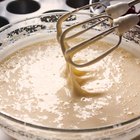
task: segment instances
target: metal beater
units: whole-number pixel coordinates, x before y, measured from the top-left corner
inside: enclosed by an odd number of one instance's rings
[[[67,62],[71,64],[76,67],[83,67],[88,66],[97,62],[104,58],[106,56],[117,48],[120,44],[122,40],[122,36],[124,32],[126,32],[131,28],[137,24],[140,20],[140,14],[131,14],[123,16],[120,16],[124,14],[125,14],[130,7],[138,3],[140,3],[140,0],[134,0],[128,3],[124,2],[113,5],[106,7],[103,3],[99,2],[90,4],[76,9],[76,10],[69,12],[65,14],[61,17],[60,18],[57,23],[57,37],[58,41],[61,45],[61,48],[64,56]],[[102,38],[113,32],[114,31],[116,31],[119,37],[118,43],[111,48],[107,50],[100,55],[94,59],[87,62],[81,64],[77,63],[74,62],[72,58],[78,52],[84,49],[94,42],[97,41]],[[70,16],[82,10],[93,7],[99,7],[97,6],[101,6],[105,8],[105,12],[99,15],[91,16],[89,19],[79,23],[67,28],[67,29],[63,31],[62,29],[62,25],[65,20]],[[109,20],[111,24],[110,29],[108,29],[102,32],[97,35],[90,38],[85,41],[78,44],[73,47],[70,47],[68,43],[71,39],[75,38],[98,25],[108,20]],[[87,23],[91,23],[90,22],[94,23],[89,27],[71,35],[67,37],[67,35],[70,31],[75,29]]]

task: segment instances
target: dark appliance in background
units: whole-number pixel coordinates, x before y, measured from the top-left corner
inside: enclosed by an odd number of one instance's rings
[[[83,6],[89,3],[89,0],[0,0],[0,27],[4,27],[2,26],[9,24],[7,23],[12,23],[18,20],[19,20],[32,17],[43,13],[55,12],[68,11],[73,9],[76,8]]]
[[[28,18],[39,15],[43,13],[55,12],[68,11],[72,10],[79,7],[83,6],[87,4],[89,4],[89,0],[0,0],[0,27],[4,27],[3,26],[23,19]],[[136,12],[134,7],[132,7],[129,11],[128,13],[134,13]],[[92,2],[97,2],[102,1],[104,0],[92,0]],[[139,24],[140,26],[140,23]]]

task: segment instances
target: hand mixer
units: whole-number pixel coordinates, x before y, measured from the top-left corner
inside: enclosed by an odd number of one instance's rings
[[[140,15],[136,14],[130,14],[125,16],[119,17],[124,14],[125,14],[130,7],[140,2],[140,0],[134,0],[128,3],[124,2],[123,2],[113,5],[107,7],[103,4],[100,2],[94,3],[78,8],[75,10],[67,13],[60,18],[57,23],[57,38],[59,42],[61,45],[62,51],[67,62],[72,64],[73,66],[78,67],[83,67],[88,66],[97,62],[102,59],[118,47],[121,42],[123,33],[127,31],[138,23],[140,19]],[[88,62],[80,64],[79,63],[75,63],[72,59],[75,54],[83,49],[87,47],[94,42],[106,36],[114,31],[114,30],[118,32],[117,33],[119,36],[119,40],[117,44],[99,56],[92,60]],[[106,8],[104,13],[103,14],[94,16],[90,18],[89,19],[74,25],[70,27],[63,31],[62,30],[62,24],[69,16],[79,12],[80,11],[86,9],[90,7],[99,7],[97,6],[102,6]],[[74,46],[75,47],[70,47],[68,43],[67,42],[76,37],[84,33],[90,29],[106,21],[107,20],[109,20],[111,23],[111,28],[97,35],[92,37],[89,39]],[[93,22],[94,21],[99,21],[94,23],[94,24],[87,28],[72,35],[67,37],[67,35],[70,31],[75,29],[87,23]]]
[[[93,71],[82,71],[78,69],[83,67],[88,66],[97,62],[104,58],[106,56],[117,48],[121,42],[123,33],[127,31],[138,23],[140,19],[140,15],[136,14],[132,14],[120,17],[121,15],[125,14],[130,7],[140,2],[140,0],[134,0],[132,1],[128,3],[121,3],[114,5],[109,6],[107,7],[103,4],[99,2],[90,4],[76,9],[76,10],[67,13],[61,17],[60,18],[57,23],[57,38],[59,43],[60,43],[63,54],[67,62],[67,68],[69,71],[69,75],[67,75],[68,79],[72,84],[75,91],[85,96],[90,95],[94,96],[99,94],[100,93],[104,92],[104,86],[99,87],[91,87],[86,89],[82,87],[86,80],[88,82],[87,83],[93,79]],[[94,59],[87,62],[77,63],[72,59],[75,54],[84,49],[93,43],[103,38],[113,32],[114,31],[116,31],[119,37],[117,44],[112,47],[101,54]],[[82,22],[78,23],[75,24],[63,31],[62,26],[63,22],[70,16],[82,10],[90,7],[94,8],[98,7],[102,7],[101,6],[105,8],[105,13],[103,13],[99,15],[90,16],[90,18]],[[108,29],[96,35],[95,36],[93,31],[93,35],[94,36],[89,39],[83,41],[73,47],[71,47],[67,42],[79,36],[89,30],[103,23],[108,20],[110,21],[108,22],[112,24],[111,25],[110,29]],[[90,26],[71,35],[67,36],[69,32],[83,25],[88,24],[86,23],[91,23]]]

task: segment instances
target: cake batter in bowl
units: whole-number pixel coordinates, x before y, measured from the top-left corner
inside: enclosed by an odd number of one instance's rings
[[[66,67],[66,63],[59,44],[56,38],[56,23],[58,19],[63,13],[49,13],[25,20],[3,27],[0,31],[0,84],[0,125],[4,132],[16,139],[21,140],[71,140],[120,139],[127,139],[128,140],[134,138],[140,134],[140,101],[139,103],[140,96],[140,79],[139,75],[140,71],[140,54],[139,35],[140,31],[139,27],[136,27],[126,34],[119,48],[99,62],[89,67],[83,68],[82,71],[89,72],[85,75],[76,71],[74,71],[79,77],[77,78],[83,88],[87,90],[93,90],[92,94],[83,94],[82,91],[74,88],[73,77],[70,77]],[[104,39],[91,45],[89,48],[79,53],[75,58],[79,61],[85,61],[85,59],[90,59],[114,44],[119,37],[113,33]],[[81,21],[81,20],[89,18],[90,14],[78,14],[68,18],[64,24],[64,29],[71,25]],[[102,27],[99,27],[90,31],[86,36],[82,36],[73,40],[73,43],[77,43],[82,40],[89,37],[94,33],[99,32],[104,28],[107,28],[107,24]],[[85,28],[89,25],[86,25],[81,28]]]

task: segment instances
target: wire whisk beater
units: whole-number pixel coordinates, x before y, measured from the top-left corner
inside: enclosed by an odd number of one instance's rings
[[[99,2],[90,4],[76,9],[76,10],[67,13],[61,17],[60,18],[57,23],[57,38],[61,46],[62,51],[66,61],[76,67],[83,67],[91,65],[99,61],[116,49],[120,44],[122,40],[122,35],[135,25],[140,21],[140,14],[129,14],[124,16],[120,16],[122,15],[132,6],[140,2],[140,0],[134,0],[128,3],[121,3],[114,5],[109,6],[107,7],[102,3]],[[116,33],[119,37],[118,41],[114,46],[103,52],[103,53],[92,60],[80,63],[76,63],[73,59],[73,56],[80,51],[86,48],[93,43],[101,39],[115,31]],[[63,31],[62,26],[63,22],[71,15],[79,13],[81,10],[92,7],[98,7],[96,6],[101,6],[105,8],[105,12],[99,15],[89,16],[89,19],[84,20],[81,22],[75,24]],[[110,28],[103,31],[98,34],[94,35],[94,31],[92,36],[86,40],[82,41],[79,43],[73,46],[71,46],[69,42],[73,39],[85,33],[91,29],[94,28],[98,27],[100,25],[106,23],[104,22],[108,22],[110,26],[109,25]],[[83,28],[77,32],[73,32],[71,35],[71,31],[76,31],[77,28],[86,25],[84,24],[89,24],[90,26],[86,28]]]

